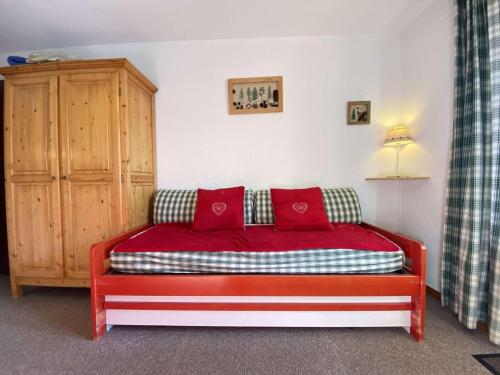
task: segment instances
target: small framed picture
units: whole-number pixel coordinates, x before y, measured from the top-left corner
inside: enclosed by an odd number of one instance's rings
[[[347,104],[347,125],[366,125],[370,124],[371,101],[349,101]]]
[[[229,114],[245,114],[260,113],[283,112],[283,99],[282,76],[270,76],[268,77],[236,78],[228,79],[228,104]]]

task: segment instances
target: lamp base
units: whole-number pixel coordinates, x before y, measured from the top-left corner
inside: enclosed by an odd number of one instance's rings
[[[387,176],[386,177],[386,178],[391,179],[406,179],[412,177],[408,175],[389,175]]]

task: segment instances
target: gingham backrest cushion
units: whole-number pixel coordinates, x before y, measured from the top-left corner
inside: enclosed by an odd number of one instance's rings
[[[330,222],[341,223],[349,223],[360,224],[362,221],[362,212],[357,194],[353,188],[336,188],[334,189],[322,189],[324,203],[325,209],[329,218]]]
[[[350,188],[336,188],[334,189],[322,189],[324,205],[330,222],[343,223],[354,223],[359,224],[362,220],[361,208],[359,202],[358,197],[354,189]],[[257,224],[274,224],[274,216],[270,192],[269,190],[260,190],[254,192],[254,222]]]
[[[244,202],[244,212],[245,224],[253,224],[253,215],[254,195],[254,191],[245,189]]]
[[[189,223],[193,221],[196,205],[196,190],[158,190],[155,196],[154,203],[154,223]],[[244,201],[244,206],[245,224],[252,224],[253,203],[254,197],[252,190],[245,190]]]
[[[273,210],[271,197],[270,190],[259,190],[254,192],[254,220],[255,224],[274,224],[274,214]]]

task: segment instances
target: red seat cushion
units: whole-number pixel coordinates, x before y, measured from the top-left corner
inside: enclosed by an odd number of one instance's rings
[[[191,223],[162,223],[154,226],[143,232],[120,243],[114,248],[115,252],[158,252],[201,251],[216,252],[225,251],[248,252],[275,252],[314,249],[349,249],[373,251],[395,252],[400,249],[396,244],[379,234],[355,224],[332,224],[333,231],[275,231],[273,225],[258,225],[250,226],[244,231],[231,231],[197,232],[191,231]]]
[[[284,231],[296,230],[300,231],[311,230],[333,230],[329,221],[323,203],[322,190],[318,187],[304,189],[271,189],[271,198],[274,210],[275,220],[275,226],[277,230]]]
[[[244,186],[238,187],[212,190],[200,189],[197,190],[197,197],[196,208],[192,228],[193,231],[241,230],[244,230]]]

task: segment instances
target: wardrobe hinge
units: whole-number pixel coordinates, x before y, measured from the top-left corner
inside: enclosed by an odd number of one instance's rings
[[[125,181],[124,175],[122,173],[121,178],[121,183],[124,183]]]
[[[121,88],[122,87],[118,88],[118,95],[121,96]]]

